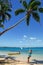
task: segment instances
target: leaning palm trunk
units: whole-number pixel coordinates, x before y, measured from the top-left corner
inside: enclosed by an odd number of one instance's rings
[[[22,21],[26,19],[26,16],[21,19],[16,23],[12,26],[8,28],[2,32],[0,32],[0,36],[11,29],[15,27],[22,22]]]

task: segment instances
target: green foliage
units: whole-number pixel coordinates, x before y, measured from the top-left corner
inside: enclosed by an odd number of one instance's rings
[[[35,6],[34,6],[32,10],[35,11],[37,11],[38,7],[37,5]]]
[[[4,25],[2,24],[0,24],[0,27],[3,28],[4,28]]]
[[[5,15],[8,20],[9,18],[10,20],[11,16],[9,13],[5,12]]]
[[[39,7],[41,4],[42,3],[38,0],[30,0],[29,5],[26,0],[19,0],[20,2],[20,4],[21,2],[24,8],[22,10],[21,8],[15,11],[15,15],[19,15],[20,13],[24,13],[24,12],[28,14],[26,14],[27,18],[26,16],[26,21],[27,25],[29,25],[29,21],[31,16],[30,17],[31,13],[33,17],[37,22],[40,22],[40,18],[38,12],[43,13],[43,8],[39,8]],[[4,23],[6,19],[10,19],[11,17],[10,13],[8,12],[11,12],[11,8],[9,7],[8,3],[4,4],[4,1],[0,1],[0,27],[3,27],[3,21]],[[5,2],[8,2],[8,0],[5,0]]]
[[[40,18],[38,12],[43,12],[43,8],[39,8],[39,7],[41,4],[42,3],[38,0],[30,0],[29,4],[25,1],[27,0],[21,1],[23,0],[20,0],[25,9],[25,10],[27,14],[26,13],[27,18],[26,16],[26,22],[28,26],[29,24],[30,17],[31,13],[33,17],[37,22],[40,22]],[[16,12],[17,16],[19,13],[23,13],[21,11],[17,10]]]
[[[10,13],[12,11],[9,7],[8,10]]]
[[[39,8],[39,12],[42,13],[43,13],[43,8]]]
[[[41,5],[41,2],[39,1],[34,1],[36,0],[32,1],[29,5],[30,8],[32,8],[37,5],[39,5],[37,6]]]
[[[26,11],[22,9],[19,9],[15,11],[15,15],[17,15]]]
[[[0,20],[0,27],[3,28],[4,28],[4,25],[2,24],[2,20]]]
[[[3,2],[5,1],[0,1],[0,27],[4,27],[4,24],[2,23],[6,22],[4,21],[11,18],[11,16],[9,12],[11,12],[11,8],[9,7],[8,3]]]
[[[30,4],[34,1],[36,0],[30,0],[29,4]]]
[[[40,18],[38,13],[36,12],[32,12],[33,18],[38,22],[40,22]]]
[[[25,1],[23,1],[23,5],[26,9],[27,7],[27,2]]]

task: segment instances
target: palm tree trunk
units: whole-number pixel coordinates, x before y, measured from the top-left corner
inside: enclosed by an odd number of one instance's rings
[[[21,19],[16,23],[12,26],[1,32],[0,31],[0,36],[11,29],[15,27],[19,24],[24,20],[26,19],[26,16]]]

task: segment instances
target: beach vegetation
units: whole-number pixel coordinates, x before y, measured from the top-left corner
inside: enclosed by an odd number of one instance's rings
[[[41,1],[38,0],[31,0],[29,1],[28,4],[26,0],[17,0],[20,1],[20,4],[22,4],[23,8],[19,8],[19,9],[15,10],[15,14],[16,16],[23,13],[25,14],[25,17],[21,18],[20,20],[10,27],[1,32],[0,32],[0,37],[3,33],[7,32],[8,30],[11,30],[13,28],[16,27],[17,25],[20,24],[23,20],[27,20],[25,21],[28,27],[29,24],[30,23],[30,18],[32,16],[36,20],[36,22],[40,23],[40,16],[39,13],[43,13],[43,7],[41,7]],[[0,1],[0,26],[2,28],[4,27],[4,22],[5,22],[5,20],[7,20],[8,19],[9,20],[11,18],[11,14],[9,12],[11,12],[11,7],[9,6],[9,2],[7,4],[4,4],[4,2],[3,1]],[[5,0],[6,1],[6,0]],[[8,1],[8,0],[7,1]],[[6,2],[5,3],[6,3]],[[13,5],[12,6],[13,6]]]

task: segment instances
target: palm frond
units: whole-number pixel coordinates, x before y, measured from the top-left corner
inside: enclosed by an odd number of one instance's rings
[[[39,12],[42,13],[43,13],[43,8],[39,8]]]
[[[40,22],[40,18],[38,13],[36,12],[32,12],[32,15],[34,19],[38,22]]]
[[[2,21],[3,20],[0,20],[0,25]]]
[[[7,17],[4,18],[10,19],[11,17],[11,15],[9,13],[5,12],[5,16]]]
[[[9,7],[8,10],[10,13],[12,11]]]
[[[0,15],[1,13],[0,18],[2,16],[3,23],[6,18],[5,16],[7,15],[9,18],[10,20],[11,15],[6,12],[11,12],[11,10],[7,4],[3,4],[2,6],[1,4],[1,8]]]
[[[2,9],[5,11],[7,11],[9,9],[8,5],[4,5],[3,3]]]
[[[1,18],[0,21],[0,26],[2,24],[3,20]]]
[[[4,21],[11,18],[11,15],[8,13],[11,12],[11,7],[8,6],[10,5],[6,2],[3,2],[8,0],[1,0],[0,3],[0,27],[4,27],[4,24],[2,23],[6,22]]]
[[[3,13],[2,18],[3,23],[4,23],[5,17],[5,13],[4,15]]]
[[[41,2],[39,1],[35,1],[31,2],[31,3],[29,7],[32,8],[37,5],[37,6],[41,5]]]
[[[35,0],[30,0],[29,4],[30,4]]]
[[[22,9],[19,9],[15,11],[15,15],[17,15],[26,11]]]
[[[38,5],[34,6],[32,10],[34,11],[38,10],[38,6],[36,6]]]
[[[26,9],[27,7],[27,2],[25,1],[23,1],[23,5]]]
[[[4,25],[2,24],[0,24],[0,27],[3,28],[4,28]]]

